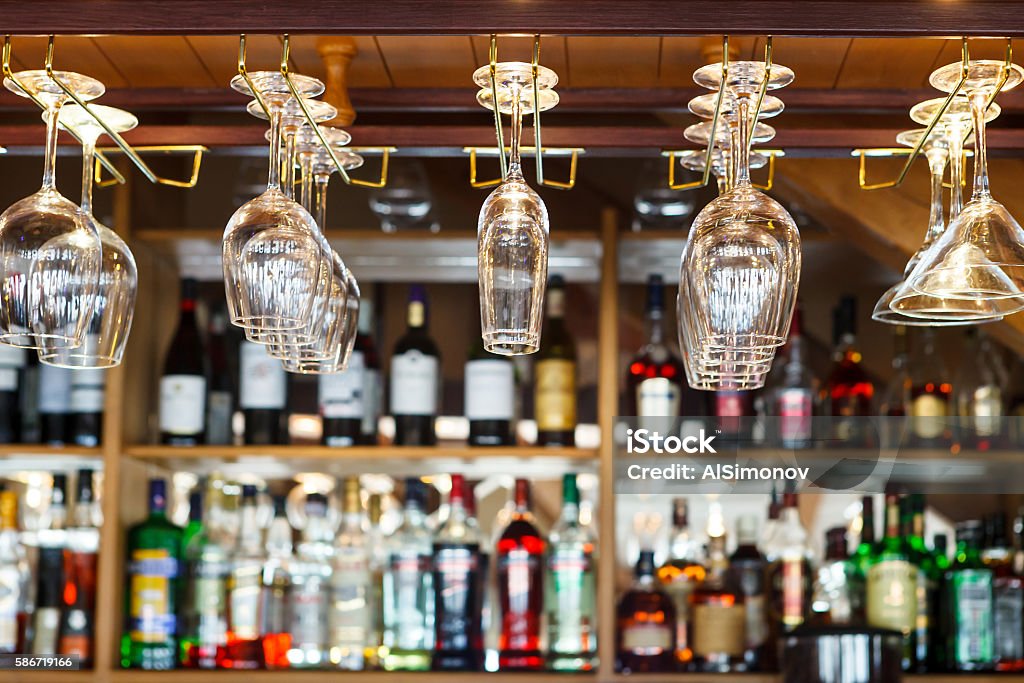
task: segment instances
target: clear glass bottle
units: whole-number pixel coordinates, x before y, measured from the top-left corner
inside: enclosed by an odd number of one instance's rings
[[[293,668],[317,668],[326,664],[329,659],[328,630],[328,613],[333,553],[332,542],[333,532],[327,517],[327,497],[320,493],[308,493],[304,505],[306,521],[293,565],[290,613],[290,648],[287,659]]]
[[[372,586],[370,563],[370,549],[367,544],[358,477],[345,477],[343,484],[343,509],[342,524],[335,537],[328,622],[331,664],[337,668],[347,670],[363,670],[365,666],[365,647],[372,624],[370,601]]]
[[[812,594],[810,621],[818,625],[862,625],[864,620],[864,582],[855,562],[848,556],[846,527],[836,527],[826,531],[826,549],[824,562],[819,566]]]
[[[802,310],[799,303],[794,312],[787,343],[783,348],[783,357],[776,364],[779,369],[773,373],[768,412],[777,420],[771,432],[772,441],[784,448],[800,449],[811,447],[814,409],[814,398],[818,390],[817,381],[805,359],[801,325],[802,319]]]
[[[596,543],[591,528],[580,524],[579,503],[579,491],[575,474],[566,474],[563,478],[563,503],[561,516],[549,535],[545,592],[547,615],[548,668],[557,671],[593,671],[597,665],[596,582]]]
[[[1007,533],[1004,514],[994,513],[985,519],[985,547],[981,555],[983,563],[993,570],[995,661],[995,670],[1000,671],[1024,671],[1024,578],[1014,569],[1012,551]]]
[[[190,539],[184,543],[185,574],[182,607],[181,665],[186,668],[214,669],[222,665],[226,657],[227,631],[227,582],[230,566],[229,552],[222,544],[220,539],[202,524],[203,516],[202,499],[197,491],[190,498],[190,527],[198,525]]]
[[[405,499],[402,524],[387,542],[387,558],[383,574],[384,668],[389,671],[421,671],[430,669],[434,638],[434,606],[432,560],[432,538],[426,524],[427,488],[419,478],[411,477],[405,480]]]
[[[292,531],[285,509],[285,497],[276,495],[273,500],[274,516],[266,536],[266,561],[263,567],[260,604],[260,638],[263,650],[263,660],[267,669],[289,668],[290,664],[288,654],[291,648],[290,618],[291,596],[291,574],[294,558],[293,554]]]
[[[686,668],[693,660],[693,653],[690,635],[690,597],[692,592],[705,578],[707,570],[702,561],[699,545],[691,537],[689,531],[687,500],[684,498],[673,499],[672,528],[669,552],[669,558],[657,570],[657,577],[674,606],[673,614],[675,621],[676,634],[673,640],[675,644],[675,656],[680,667]]]
[[[12,654],[25,651],[24,647],[25,633],[28,617],[28,595],[31,577],[25,549],[20,542],[17,520],[18,514],[18,500],[14,491],[0,491],[0,654]]]
[[[909,443],[916,447],[948,447],[952,442],[952,426],[949,421],[952,414],[952,385],[945,366],[936,350],[934,331],[929,328],[921,328],[919,339],[911,355],[909,365],[910,383],[910,420]]]
[[[771,594],[770,607],[770,626],[777,642],[779,637],[790,632],[803,623],[809,611],[813,578],[811,570],[811,552],[808,542],[808,535],[800,520],[796,493],[784,493],[779,523],[770,546],[764,550],[768,563],[769,590]]]
[[[224,668],[237,669],[258,669],[264,666],[262,647],[260,639],[262,570],[266,560],[258,518],[257,503],[257,488],[253,485],[247,484],[242,486],[242,497],[238,538],[232,554],[227,589],[228,618],[227,653],[223,663]]]
[[[367,512],[368,510],[366,532],[370,558],[371,589],[369,599],[369,608],[371,615],[371,624],[364,649],[365,669],[380,669],[383,643],[383,619],[382,596],[383,569],[386,562],[387,549],[381,525],[383,510],[383,499],[380,494],[374,493],[368,497]]]
[[[1002,418],[1005,414],[1003,388],[997,368],[993,363],[994,351],[975,326],[967,329],[968,341],[963,361],[953,382],[955,411],[958,428],[957,435],[959,444],[964,448],[987,451],[1001,444]]]

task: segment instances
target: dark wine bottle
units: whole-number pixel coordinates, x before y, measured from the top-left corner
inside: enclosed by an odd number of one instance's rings
[[[24,349],[0,344],[0,443],[19,443],[22,438],[21,422],[22,418],[20,390],[23,369],[25,365],[26,354]]]
[[[269,355],[265,345],[243,340],[240,352],[240,407],[244,416],[244,443],[255,445],[284,444],[288,442],[287,412],[287,374],[280,362]]]
[[[539,445],[573,446],[576,423],[576,351],[574,342],[565,324],[565,283],[560,275],[551,276],[547,289],[546,316],[536,363],[534,381],[535,400],[534,409],[538,432],[537,441]]]
[[[372,302],[362,301],[359,312],[359,328],[354,347],[345,372],[321,375],[319,379],[319,403],[323,426],[322,441],[323,445],[339,447],[376,443],[377,427],[381,399],[379,360],[372,337],[373,317]]]
[[[169,349],[160,383],[160,397],[159,420],[162,443],[185,446],[205,443],[206,432],[205,427],[207,385],[205,367],[205,353],[196,318],[198,284],[195,279],[182,279],[181,287],[180,314],[177,328]]]
[[[410,289],[407,319],[407,332],[397,341],[391,361],[390,404],[395,423],[395,445],[432,445],[436,443],[434,423],[438,410],[438,401],[440,389],[440,356],[436,345],[427,332],[427,306],[425,289],[419,285],[413,285]]]
[[[41,363],[39,370],[39,384],[38,405],[41,441],[53,445],[63,445],[71,442],[71,402],[72,370]]]
[[[208,382],[208,403],[206,419],[206,443],[213,445],[229,445],[233,443],[232,419],[234,410],[234,386],[228,364],[226,338],[227,317],[225,311],[219,310],[211,315],[208,336],[208,343],[210,371]]]
[[[477,335],[464,369],[464,413],[469,422],[469,444],[477,446],[496,446],[511,445],[514,441],[511,428],[514,414],[515,398],[515,367],[510,357],[490,354],[484,348],[482,337]]]
[[[98,368],[83,368],[72,370],[70,396],[72,440],[76,445],[86,447],[99,447],[102,437],[102,427],[105,396],[106,370]]]

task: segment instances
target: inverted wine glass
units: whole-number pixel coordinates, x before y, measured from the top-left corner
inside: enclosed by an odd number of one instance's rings
[[[1000,301],[1000,313],[1007,315],[1024,309],[1024,231],[1003,205],[994,199],[989,190],[985,128],[985,108],[1007,69],[1003,90],[1018,86],[1024,77],[1024,71],[1018,66],[992,60],[973,60],[967,64],[963,89],[970,101],[975,142],[975,174],[972,198],[921,261],[909,279],[910,285],[919,292],[945,298],[991,301]],[[931,84],[940,90],[953,92],[965,68],[962,63],[954,63],[938,69],[930,77]]]
[[[137,269],[134,257],[127,244],[115,233],[104,225],[92,214],[93,177],[96,141],[105,131],[89,113],[77,104],[68,104],[61,109],[58,122],[62,128],[73,131],[82,143],[83,151],[81,212],[84,220],[94,226],[100,238],[102,259],[96,296],[82,345],[67,344],[58,339],[44,338],[38,353],[41,362],[52,365],[77,368],[108,368],[120,364],[131,327],[137,292]],[[137,127],[138,119],[128,111],[100,105],[90,105],[90,109],[118,134]]]
[[[478,272],[482,337],[485,350],[500,355],[518,355],[534,353],[539,350],[549,247],[549,224],[546,206],[536,192],[526,183],[521,170],[520,147],[523,114],[533,112],[533,66],[520,62],[505,62],[497,65],[495,77],[498,95],[498,114],[511,114],[510,152],[507,175],[482,205],[478,220]],[[538,66],[537,84],[541,110],[558,100],[546,95],[558,80],[553,70]],[[490,84],[490,65],[474,72],[474,81],[482,87]],[[495,107],[493,94],[488,87],[481,91],[478,101],[489,108]]]
[[[38,192],[11,205],[0,217],[0,343],[27,348],[40,348],[47,339],[71,345],[82,345],[99,283],[101,248],[97,227],[84,219],[79,207],[58,192],[55,185],[55,167],[58,113],[68,96],[44,70],[17,72],[16,79],[45,105],[46,139],[42,188]],[[97,98],[105,91],[100,82],[77,73],[60,71],[54,75],[85,101]],[[4,87],[18,95],[28,96],[11,78],[4,78]]]

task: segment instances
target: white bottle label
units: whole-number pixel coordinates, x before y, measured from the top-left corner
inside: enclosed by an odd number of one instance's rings
[[[681,397],[679,386],[673,383],[669,379],[662,377],[656,377],[643,380],[637,388],[637,398],[638,416],[645,417],[654,417],[675,416],[679,414]]]
[[[160,382],[160,397],[159,420],[161,433],[186,435],[201,433],[203,429],[205,415],[206,381],[204,377],[193,375],[164,375]]]
[[[19,387],[19,370],[25,366],[25,349],[0,344],[0,391],[17,391]]]
[[[464,408],[465,416],[470,420],[512,420],[514,405],[514,365],[511,361],[496,359],[475,359],[467,362],[465,366],[465,404]]]
[[[345,371],[333,374],[321,375],[319,383],[319,402],[322,418],[345,418],[360,419],[364,418],[365,384],[365,376],[366,371],[363,353],[359,351],[353,351]]]
[[[71,412],[71,400],[70,402],[73,370],[57,367],[45,364],[40,364],[38,409],[40,413],[49,414],[65,414]]]
[[[397,415],[435,415],[437,411],[439,379],[439,365],[437,357],[425,355],[420,350],[411,350],[392,357],[391,378],[391,413]]]
[[[72,412],[77,413],[102,413],[104,406],[104,392],[107,372],[103,369],[77,369],[72,371],[70,403]]]
[[[264,345],[246,341],[242,343],[240,363],[240,405],[241,409],[269,409],[276,410],[285,408],[287,397],[287,375],[280,362],[269,355]]]

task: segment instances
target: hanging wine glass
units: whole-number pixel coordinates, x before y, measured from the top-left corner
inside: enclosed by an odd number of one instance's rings
[[[731,162],[728,150],[717,148],[713,151],[712,164],[712,173],[716,179],[720,195],[727,190],[728,176],[728,168]],[[706,156],[705,150],[684,150],[678,154],[682,166],[686,169],[700,174],[704,172]],[[749,166],[751,170],[763,168],[768,164],[768,155],[752,150],[749,156]]]
[[[101,244],[95,225],[85,220],[78,207],[59,193],[55,186],[55,167],[58,113],[68,96],[44,70],[18,72],[14,77],[45,105],[46,139],[42,188],[38,192],[11,205],[0,217],[0,343],[27,348],[40,348],[44,341],[50,340],[81,346],[95,301],[101,262]],[[59,71],[53,74],[86,102],[103,95],[104,86],[98,81],[76,73]],[[4,87],[18,95],[29,97],[11,78],[4,78]]]
[[[724,70],[720,63],[697,70],[693,80],[707,87],[725,86],[738,101],[734,157],[736,176],[734,186],[703,209],[694,222],[686,248],[681,276],[687,280],[684,291],[689,301],[689,312],[696,331],[697,352],[736,354],[746,360],[749,353],[768,356],[785,341],[796,298],[800,269],[800,238],[796,224],[781,205],[752,187],[749,174],[750,118],[753,97],[767,77],[769,88],[783,87],[793,80],[792,70],[773,64],[769,79],[764,64],[757,62],[738,62],[730,65],[726,82],[722,83]]]
[[[84,342],[80,345],[69,344],[60,339],[44,338],[38,353],[41,362],[64,367],[89,368],[106,368],[120,364],[131,327],[137,291],[137,270],[134,257],[128,246],[118,235],[98,221],[92,212],[92,196],[96,141],[104,130],[89,113],[77,104],[69,104],[61,109],[58,120],[61,127],[73,131],[82,143],[83,153],[81,210],[83,221],[89,223],[97,230],[101,244],[101,266],[95,302],[85,330]],[[136,128],[138,119],[127,111],[101,105],[90,105],[90,109],[116,132],[121,133]]]
[[[249,76],[269,109],[271,134],[270,139],[268,186],[265,192],[237,209],[226,226],[223,243],[223,263],[227,304],[232,323],[254,332],[278,331],[300,328],[310,320],[321,255],[318,227],[309,212],[285,195],[280,185],[282,111],[292,96],[282,74],[275,72],[256,72]],[[295,75],[291,78],[302,96],[311,96],[323,91],[323,84],[315,79]],[[253,95],[246,81],[239,76],[232,80],[232,88],[246,94]]]
[[[534,113],[534,66],[520,62],[504,62],[496,65],[497,103],[490,88],[491,66],[480,67],[474,74],[474,81],[482,87],[476,99],[483,106],[511,116],[510,149],[507,176],[483,203],[478,220],[478,273],[482,336],[485,350],[500,355],[517,355],[533,353],[539,349],[549,247],[549,225],[546,207],[540,197],[526,182],[522,174],[520,152],[523,113]],[[557,95],[552,89],[557,82],[556,72],[538,65],[536,79],[540,111],[544,111],[557,103]]]
[[[993,199],[989,190],[985,128],[985,107],[1005,75],[1002,90],[1016,87],[1024,78],[1024,71],[1019,66],[991,60],[972,60],[966,66],[966,81],[962,87],[970,100],[975,141],[975,178],[972,198],[924,257],[909,279],[910,286],[920,292],[942,298],[999,301],[1001,314],[1007,315],[1024,309],[1024,231],[1003,205]],[[963,63],[954,63],[938,69],[930,76],[930,83],[939,90],[952,93],[965,70]]]

